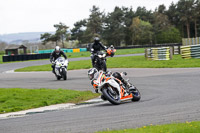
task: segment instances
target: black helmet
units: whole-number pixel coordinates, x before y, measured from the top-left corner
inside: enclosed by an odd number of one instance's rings
[[[111,75],[114,77],[120,80],[122,80],[122,77],[120,73],[119,72],[115,72]]]
[[[94,42],[99,42],[100,40],[100,38],[99,37],[95,37],[94,40]]]
[[[94,77],[96,77],[97,73],[98,75],[98,70],[95,68],[91,68],[88,72],[88,76],[91,81]]]
[[[55,49],[56,54],[58,55],[60,52],[60,47],[58,46],[56,46]]]

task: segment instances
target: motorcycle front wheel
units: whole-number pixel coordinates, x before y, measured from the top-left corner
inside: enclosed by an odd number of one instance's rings
[[[102,61],[102,69],[105,73],[107,70],[106,61]]]
[[[65,69],[66,68],[62,68],[62,76],[64,80],[67,80],[67,73]]]
[[[115,105],[119,105],[121,102],[119,95],[115,92],[116,93],[111,93],[109,89],[105,88],[103,88],[102,91],[103,94],[106,99],[111,103]]]
[[[136,87],[132,90],[131,91],[131,92],[133,96],[132,101],[139,101],[141,99],[141,95],[138,89]]]

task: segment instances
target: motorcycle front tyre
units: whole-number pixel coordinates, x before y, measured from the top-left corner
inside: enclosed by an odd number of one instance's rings
[[[66,68],[62,68],[63,79],[66,80],[67,80],[67,73],[65,69]]]
[[[105,88],[103,88],[102,91],[103,94],[106,99],[111,103],[115,105],[119,105],[121,102],[120,98],[116,99],[112,98],[113,97],[109,94],[109,90]]]

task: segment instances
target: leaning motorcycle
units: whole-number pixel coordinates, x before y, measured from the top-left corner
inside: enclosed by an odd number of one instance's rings
[[[127,81],[131,87],[128,89],[124,86],[120,80],[115,77],[114,78],[111,74],[110,76],[105,75],[103,71],[100,71],[98,75],[96,76],[98,77],[97,80],[94,81],[93,87],[98,90],[96,91],[98,92],[102,92],[102,96],[106,99],[103,100],[107,100],[111,103],[115,105],[117,105],[121,103],[123,101],[130,100],[135,101],[139,101],[141,97],[139,90],[127,80]],[[123,75],[123,73],[120,74]]]
[[[67,80],[67,74],[68,60],[62,57],[60,57],[56,59],[55,62],[55,75],[58,81],[59,80],[62,78],[65,80]]]
[[[94,68],[96,68],[98,70],[103,70],[105,73],[107,71],[106,58],[108,56],[109,56],[113,57],[115,52],[116,52],[116,49],[110,47],[106,50],[106,54],[104,51],[98,51],[98,52],[94,54],[94,59],[95,57],[94,62]]]

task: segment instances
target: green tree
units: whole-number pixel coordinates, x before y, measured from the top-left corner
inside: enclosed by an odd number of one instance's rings
[[[104,12],[101,12],[99,8],[100,7],[93,6],[91,10],[90,9],[91,14],[90,15],[87,23],[87,27],[85,33],[84,32],[84,37],[87,42],[91,42],[93,38],[95,35],[96,34],[101,35],[102,31],[103,20],[104,16]]]
[[[51,39],[52,34],[48,33],[43,33],[45,34],[41,34],[40,38],[42,41],[43,46],[44,45],[48,42],[52,40]]]
[[[177,9],[179,13],[179,17],[181,22],[185,25],[186,25],[187,33],[187,37],[190,38],[190,24],[192,19],[193,13],[194,0],[179,0],[178,4],[177,5]]]
[[[120,45],[124,40],[125,35],[124,31],[125,27],[124,18],[124,13],[122,9],[118,7],[115,7],[114,11],[108,14],[104,22],[104,27],[103,38],[106,42],[107,44],[116,46],[120,46]]]
[[[133,17],[132,24],[130,27],[132,39],[132,45],[147,44],[153,43],[152,42],[152,37],[153,33],[152,30],[152,26],[149,22],[143,21],[140,19],[138,18],[140,17],[135,17],[134,19]]]
[[[81,20],[77,22],[74,24],[74,28],[71,30],[72,34],[71,37],[72,35],[71,39],[74,40],[78,40],[80,44],[81,43],[82,43],[86,42],[84,41],[85,39],[84,38],[84,34],[86,27],[87,23],[86,19],[82,20]]]
[[[164,30],[160,32],[161,33],[157,35],[158,44],[171,43],[180,43],[181,41],[181,35],[179,30],[172,26],[170,27],[169,28]]]
[[[66,39],[68,35],[67,34],[67,30],[69,27],[65,25],[65,24],[60,22],[59,24],[55,24],[54,26],[56,29],[56,31],[55,36],[57,37],[53,37],[60,40],[61,40],[63,47],[64,49],[64,42]]]
[[[193,19],[195,31],[195,37],[198,37],[198,30],[197,26],[200,19],[199,20],[200,16],[200,0],[196,0],[194,3],[193,8]]]

